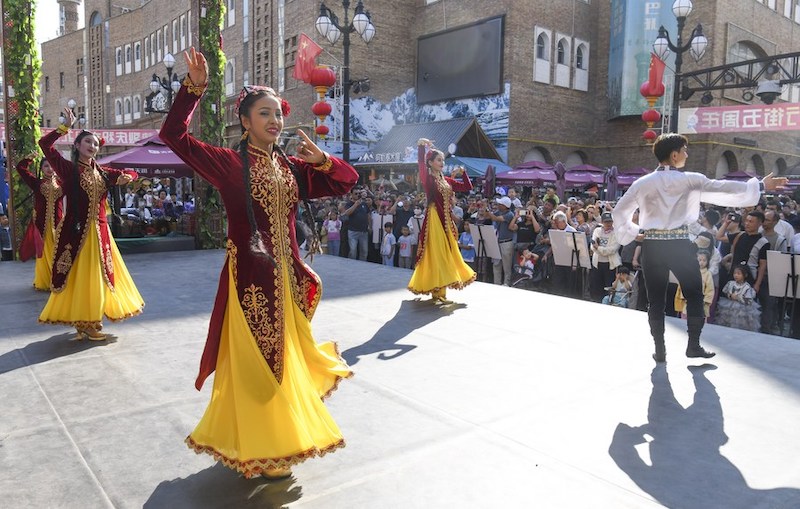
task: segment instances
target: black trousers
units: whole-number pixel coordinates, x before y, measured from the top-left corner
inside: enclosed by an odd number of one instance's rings
[[[702,282],[697,256],[697,247],[687,239],[677,239],[675,240],[644,240],[642,247],[642,265],[649,304],[648,316],[652,337],[657,340],[663,340],[667,293],[670,270],[675,275],[680,284],[684,297],[687,301],[687,318],[690,340],[698,340],[704,321]]]

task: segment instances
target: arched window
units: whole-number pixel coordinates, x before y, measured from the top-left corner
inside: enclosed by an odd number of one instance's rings
[[[740,41],[731,46],[728,52],[728,63],[733,63],[761,58],[767,56],[766,52],[756,44],[750,41]]]
[[[224,80],[225,84],[225,91],[226,95],[230,96],[234,94],[235,89],[234,78],[234,68],[233,61],[228,61],[225,68]]]
[[[134,107],[133,111],[136,115],[137,114],[141,112],[141,101],[140,97],[137,96],[134,100]]]
[[[122,50],[121,48],[117,48],[116,51],[116,64],[118,65],[122,65]]]
[[[126,63],[130,63],[132,60],[132,50],[130,46],[129,45],[126,49],[126,53],[125,57],[126,57],[125,61]]]
[[[96,11],[95,11],[91,14],[90,19],[90,26],[96,26],[101,24],[102,23],[102,19],[100,14]]]
[[[126,98],[125,101],[125,114],[126,116],[131,114],[132,110],[131,105],[131,100],[128,98]]]
[[[565,47],[564,42],[565,41],[561,40],[558,42],[557,49],[557,63],[563,65],[565,62]]]
[[[135,60],[140,60],[141,58],[141,43],[136,42],[134,50],[134,56]]]
[[[117,100],[116,103],[116,115],[120,116],[121,114],[122,116],[122,102],[119,100]]]
[[[585,69],[584,64],[585,66],[584,57],[584,45],[579,45],[576,51],[576,68],[581,69]]]
[[[543,60],[549,60],[549,56],[548,51],[549,43],[547,35],[542,33],[537,37],[536,56],[537,58]]]

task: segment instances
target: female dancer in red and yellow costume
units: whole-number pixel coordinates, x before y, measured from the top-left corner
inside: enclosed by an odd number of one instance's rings
[[[55,176],[52,167],[46,159],[42,160],[40,169],[43,176],[41,178],[34,175],[28,170],[37,154],[32,154],[21,161],[16,168],[20,177],[33,192],[34,197],[33,224],[43,240],[43,246],[41,252],[36,254],[35,269],[33,286],[38,291],[50,291],[54,249],[55,249],[55,229],[62,219],[62,201],[63,191],[59,182]]]
[[[472,183],[463,168],[458,169],[453,176],[462,180],[443,176],[444,154],[440,151],[432,148],[426,153],[426,147],[432,147],[431,141],[425,139],[419,139],[418,147],[419,178],[423,184],[428,200],[427,210],[418,241],[418,250],[415,269],[407,288],[415,294],[431,294],[432,301],[447,304],[451,303],[446,297],[446,288],[461,289],[475,280],[476,274],[463,260],[458,248],[456,228],[452,215],[451,200],[454,192],[466,192],[472,189]]]
[[[67,206],[63,219],[56,229],[54,259],[50,297],[39,317],[41,323],[72,325],[78,330],[78,338],[87,337],[92,340],[103,340],[106,336],[100,332],[104,315],[114,322],[141,314],[144,303],[125,265],[109,230],[106,215],[106,203],[109,189],[116,185],[124,185],[136,178],[136,174],[99,166],[94,159],[100,147],[100,138],[88,131],[81,131],[72,146],[72,161],[66,160],[54,147],[56,140],[68,132],[76,117],[70,108],[63,110],[68,122],[40,139],[39,146],[62,183],[62,188],[67,198]]]
[[[195,140],[186,130],[207,83],[206,57],[192,48],[185,55],[189,72],[160,131],[160,138],[191,167],[220,191],[228,217],[227,257],[221,276],[196,386],[199,391],[207,376],[216,370],[210,402],[201,421],[185,441],[197,453],[204,452],[248,477],[259,475],[277,479],[292,474],[288,467],[315,456],[320,456],[344,445],[342,435],[323,402],[343,378],[353,375],[332,342],[316,344],[309,325],[321,296],[321,280],[301,259],[295,234],[295,219],[299,198],[346,195],[359,178],[353,167],[322,152],[301,130],[298,157],[287,157],[278,145],[289,105],[268,87],[244,87],[236,104],[243,134],[238,150],[217,147]]]

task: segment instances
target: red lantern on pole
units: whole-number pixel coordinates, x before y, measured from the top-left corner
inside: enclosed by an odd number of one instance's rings
[[[650,143],[651,143],[657,138],[657,134],[654,130],[650,129],[649,129],[645,131],[644,131],[643,135],[642,135],[645,140]]]
[[[331,113],[332,109],[331,105],[324,101],[318,101],[312,105],[311,111],[318,117],[321,122],[324,121],[325,117]]]
[[[319,96],[321,102],[329,88],[336,84],[336,74],[330,67],[321,65],[316,67],[315,67],[311,74],[310,83],[315,89]]]
[[[315,129],[316,134],[322,138],[324,139],[329,132],[329,128],[327,126],[323,125],[318,125]]]
[[[646,123],[649,128],[652,128],[654,123],[659,121],[661,118],[661,114],[657,110],[653,109],[647,109],[641,116],[642,120]]]

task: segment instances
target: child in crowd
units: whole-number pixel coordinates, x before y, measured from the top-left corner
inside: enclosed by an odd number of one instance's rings
[[[716,324],[756,332],[760,331],[760,307],[754,300],[756,296],[756,292],[746,280],[745,268],[737,265],[733,270],[733,280],[729,281],[723,288],[716,309]]]
[[[412,260],[412,247],[411,247],[413,239],[408,226],[401,226],[401,234],[397,242],[399,253],[399,267],[409,269],[411,269],[413,265]]]
[[[333,210],[329,212],[327,219],[323,223],[323,228],[327,233],[327,253],[336,256],[340,255],[341,237],[341,232],[342,224],[337,211]]]
[[[392,232],[393,226],[393,222],[388,222],[384,224],[384,237],[382,242],[380,251],[383,261],[383,265],[393,266],[393,260],[396,241],[395,237]]]
[[[611,286],[606,288],[610,293],[602,298],[602,304],[608,304],[619,307],[628,308],[629,295],[632,290],[632,284],[629,278],[630,271],[629,271],[628,267],[620,266],[617,271],[615,280]]]
[[[475,269],[475,256],[476,256],[473,239],[471,233],[470,224],[467,220],[462,223],[462,232],[459,237],[458,242],[458,246],[460,250],[462,258],[469,266]]]
[[[535,265],[540,256],[532,252],[528,249],[524,249],[519,258],[518,264],[523,270],[532,274],[535,268]]]
[[[710,310],[715,294],[715,287],[712,275],[708,267],[709,257],[709,252],[705,250],[699,250],[697,255],[698,263],[700,267],[704,300],[704,315],[707,320],[710,315]],[[683,295],[679,284],[674,301],[675,310],[682,318],[686,318],[686,306],[687,302]]]

